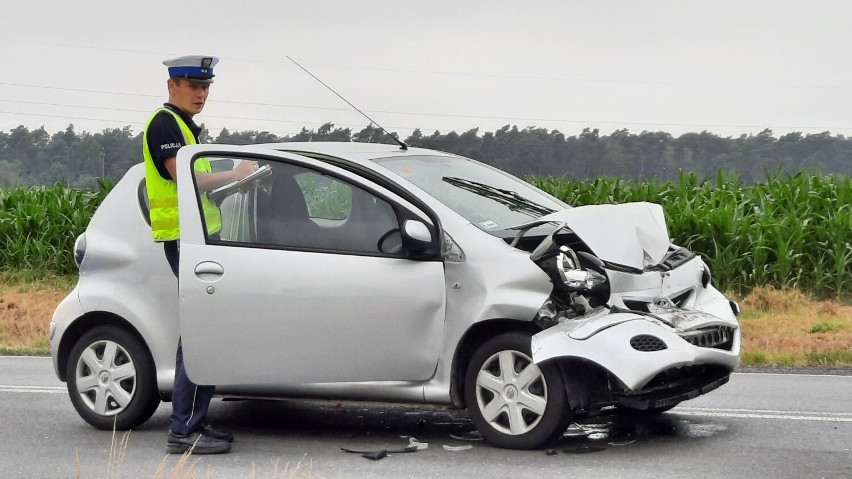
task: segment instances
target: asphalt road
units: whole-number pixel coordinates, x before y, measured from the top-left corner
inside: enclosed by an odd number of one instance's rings
[[[184,470],[192,467],[197,477],[232,478],[413,477],[470,478],[581,477],[613,478],[754,477],[791,478],[852,478],[852,376],[736,373],[728,385],[652,419],[619,419],[608,415],[570,426],[564,438],[549,451],[510,451],[493,448],[486,443],[453,438],[473,430],[464,411],[377,403],[310,401],[214,401],[210,417],[216,426],[234,431],[238,439],[229,455],[191,457]],[[170,477],[180,458],[164,454],[169,405],[163,404],[149,423],[125,436],[93,429],[81,420],[71,405],[63,384],[55,378],[49,358],[0,357],[0,477],[93,478],[138,478]],[[377,462],[342,451],[341,447],[368,451],[405,447],[410,440],[400,436],[414,436],[429,447],[413,453],[393,454]],[[444,446],[473,446],[461,451],[446,450]],[[110,447],[125,438],[126,446]]]

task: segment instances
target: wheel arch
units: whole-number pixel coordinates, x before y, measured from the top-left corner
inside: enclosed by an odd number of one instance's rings
[[[612,395],[610,391],[610,382],[618,379],[612,377],[611,373],[603,366],[591,360],[577,356],[565,356],[551,359],[545,362],[552,362],[557,365],[563,378],[566,398],[574,414],[582,414],[590,408],[597,409],[604,405],[612,404]]]
[[[509,332],[526,332],[532,334],[539,332],[543,329],[531,321],[503,318],[497,318],[489,320],[477,322],[466,331],[456,349],[453,359],[450,389],[450,397],[453,404],[458,407],[466,407],[464,396],[464,380],[466,371],[471,358],[477,348],[489,339],[497,335]]]
[[[148,357],[156,367],[150,348],[139,331],[129,322],[125,319],[113,313],[102,311],[89,312],[80,317],[71,324],[64,333],[59,345],[57,357],[58,371],[59,378],[62,382],[67,381],[67,364],[73,347],[82,336],[89,331],[97,327],[104,326],[116,326],[135,336],[142,344]]]

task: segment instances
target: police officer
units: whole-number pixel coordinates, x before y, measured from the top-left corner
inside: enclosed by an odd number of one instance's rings
[[[146,170],[146,180],[153,239],[163,243],[166,257],[174,274],[178,278],[179,250],[179,225],[176,178],[176,157],[179,147],[199,143],[200,127],[192,120],[204,107],[214,75],[213,70],[219,59],[212,56],[184,56],[164,61],[169,73],[168,85],[169,101],[155,111],[148,121],[143,136],[143,154]],[[167,453],[183,453],[192,448],[193,454],[211,454],[229,452],[233,434],[213,429],[206,421],[206,415],[215,387],[195,384],[189,379],[183,366],[182,347],[179,339],[176,357],[176,367],[169,432],[166,449]],[[215,237],[221,227],[221,219],[218,207],[209,200],[205,192],[243,178],[257,168],[257,163],[245,161],[232,170],[212,173],[208,160],[200,159],[195,161],[194,172],[201,194],[201,200],[208,236]]]

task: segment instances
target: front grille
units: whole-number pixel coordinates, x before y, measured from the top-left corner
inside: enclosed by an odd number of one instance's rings
[[[727,367],[716,365],[694,365],[667,369],[661,372],[639,390],[630,391],[622,386],[622,391],[617,386],[614,390],[617,394],[632,395],[653,395],[657,399],[669,396],[670,392],[676,390],[681,392],[706,386],[714,380],[721,377],[727,377],[731,371]]]
[[[616,403],[637,409],[652,409],[668,407],[709,392],[728,382],[730,374],[730,370],[724,367],[716,366],[691,366],[693,367],[676,368],[664,371],[659,374],[640,390],[629,391],[625,389],[619,390],[613,390]]]
[[[652,352],[667,349],[666,344],[661,339],[651,335],[643,334],[632,337],[629,344],[636,350],[643,352]]]
[[[727,326],[717,326],[685,332],[680,334],[683,339],[695,346],[702,347],[724,349],[730,349],[732,345],[734,336],[734,328]]]

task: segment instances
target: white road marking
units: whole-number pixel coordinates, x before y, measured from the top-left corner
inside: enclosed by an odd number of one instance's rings
[[[852,422],[852,413],[840,413],[809,411],[787,411],[775,410],[741,409],[707,408],[678,407],[672,410],[672,413],[677,414],[693,416],[718,417],[757,419],[771,419],[792,420],[815,421],[842,422]]]
[[[852,375],[846,374],[819,374],[801,373],[797,374],[793,373],[770,373],[748,372],[735,372],[731,374],[734,375],[771,376],[786,376],[807,377],[830,378],[839,378],[852,379]]]
[[[56,386],[31,386],[9,385],[0,385],[0,392],[12,392],[35,393],[66,393],[67,391],[66,387]]]
[[[8,358],[13,359],[51,359],[51,357],[49,356],[36,356],[16,355],[13,355],[9,356],[0,356],[4,359]]]

